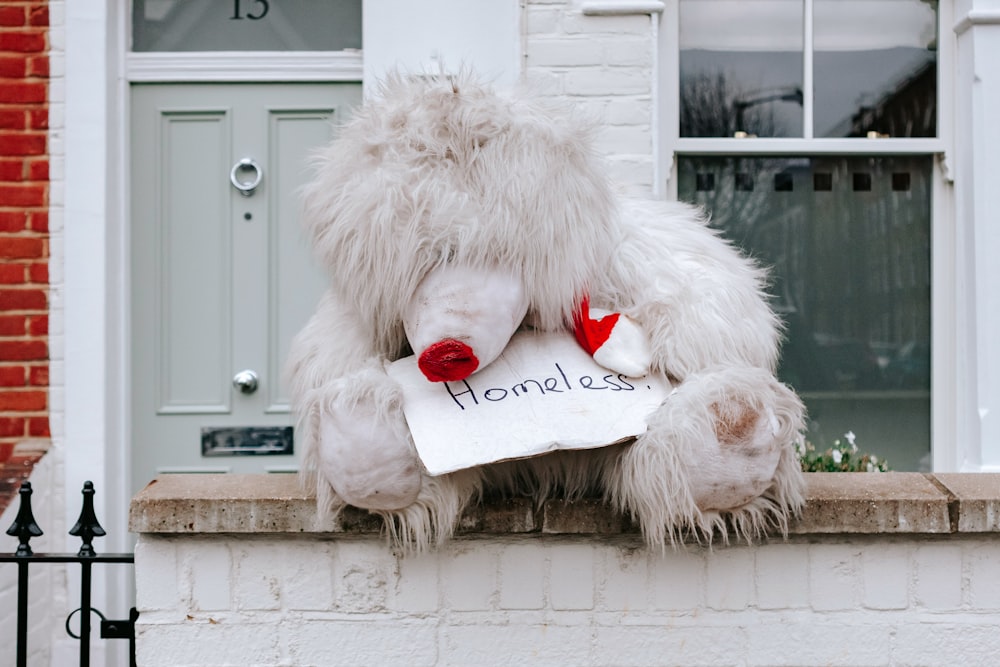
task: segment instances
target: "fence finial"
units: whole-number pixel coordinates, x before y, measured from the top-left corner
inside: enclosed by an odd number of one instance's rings
[[[29,557],[34,554],[29,544],[30,538],[42,536],[43,532],[36,522],[31,507],[31,498],[32,492],[31,483],[23,480],[19,492],[19,509],[14,521],[11,526],[7,529],[6,534],[19,538],[19,544],[15,554],[16,557]]]
[[[107,533],[99,523],[95,513],[93,499],[95,492],[92,481],[85,481],[82,492],[84,497],[83,506],[81,513],[76,523],[69,532],[70,535],[79,536],[83,543],[78,552],[78,557],[93,557],[97,555],[92,545],[93,538],[103,536]]]

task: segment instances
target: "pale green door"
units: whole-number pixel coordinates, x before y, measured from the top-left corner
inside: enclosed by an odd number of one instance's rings
[[[131,393],[132,489],[139,489],[157,474],[176,472],[282,472],[295,470],[299,453],[289,438],[292,421],[281,373],[291,339],[311,313],[326,283],[300,231],[298,189],[308,174],[308,153],[330,140],[335,128],[361,100],[361,86],[355,83],[298,83],[290,84],[133,84],[131,115]]]

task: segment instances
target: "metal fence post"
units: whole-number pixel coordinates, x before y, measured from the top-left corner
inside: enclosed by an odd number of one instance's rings
[[[19,539],[17,551],[11,554],[0,554],[0,562],[12,562],[18,564],[18,605],[16,663],[17,667],[27,667],[27,646],[29,583],[29,567],[34,564],[50,563],[78,563],[81,567],[81,588],[80,607],[69,614],[65,623],[67,634],[80,640],[79,663],[81,667],[90,667],[91,611],[101,618],[101,639],[121,638],[130,640],[130,664],[135,666],[135,637],[134,626],[139,613],[132,607],[128,620],[107,620],[101,612],[91,606],[92,566],[96,563],[125,564],[134,563],[134,553],[98,554],[93,547],[93,539],[107,534],[95,516],[93,499],[95,492],[92,482],[86,481],[83,488],[83,505],[79,518],[68,534],[80,537],[82,542],[77,554],[66,553],[36,554],[31,549],[30,540],[43,534],[33,516],[31,505],[32,488],[30,482],[23,482],[19,491],[19,506],[17,516],[6,533]],[[80,611],[80,635],[75,635],[70,628],[70,619]]]

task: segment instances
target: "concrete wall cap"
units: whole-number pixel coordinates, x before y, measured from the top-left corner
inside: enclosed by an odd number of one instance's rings
[[[1000,474],[973,473],[937,474],[903,473],[808,473],[807,504],[800,518],[791,524],[789,534],[933,534],[1000,532]],[[378,533],[381,529],[380,518],[350,507],[333,517],[322,517],[317,510],[314,497],[301,486],[294,475],[197,475],[161,475],[132,499],[129,515],[129,530],[138,533]],[[631,521],[594,500],[571,501],[553,500],[536,509],[527,499],[508,499],[470,507],[459,525],[460,534],[584,534],[607,535],[637,532]]]

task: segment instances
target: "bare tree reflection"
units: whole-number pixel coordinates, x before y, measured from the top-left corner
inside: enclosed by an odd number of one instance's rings
[[[735,83],[735,77],[721,71],[714,73],[692,73],[682,77],[680,95],[680,137],[732,137],[738,133],[744,133],[749,136],[780,136],[784,133],[775,118],[773,105],[763,103],[781,100],[784,93],[772,98],[772,93],[745,89]],[[801,90],[798,94],[798,100],[801,105]]]

